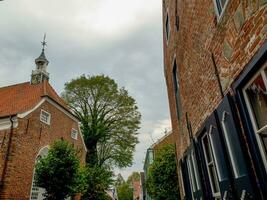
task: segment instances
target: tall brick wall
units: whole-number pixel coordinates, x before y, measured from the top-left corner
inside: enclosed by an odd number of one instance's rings
[[[177,147],[177,152],[179,159],[189,144],[189,138],[186,124],[185,113],[187,112],[190,120],[192,124],[193,134],[196,134],[206,118],[207,118],[220,102],[221,96],[218,82],[215,75],[214,66],[211,57],[211,53],[214,53],[215,60],[221,80],[221,84],[225,93],[229,92],[231,83],[236,79],[248,63],[266,40],[267,36],[267,9],[265,0],[241,0],[229,1],[221,18],[217,20],[214,4],[212,0],[201,0],[203,1],[191,0],[186,1],[178,0],[163,0],[164,62],[164,67],[168,93],[173,130]],[[175,99],[172,76],[173,64],[175,57],[179,73],[182,110],[182,119],[178,122],[175,105]],[[166,40],[165,26],[167,13],[169,14],[171,28],[169,41]],[[176,12],[179,17],[179,31],[176,30]]]
[[[71,129],[73,128],[79,131],[77,122],[67,116],[49,103],[45,102],[42,106],[26,117],[22,119],[19,119],[19,126],[14,130],[11,148],[11,152],[9,155],[7,172],[5,176],[3,188],[0,195],[0,199],[28,200],[30,197],[30,193],[32,184],[35,159],[37,156],[40,149],[46,146],[51,145],[54,141],[62,138],[68,141],[74,145],[74,147],[80,151],[79,155],[82,164],[85,162],[85,150],[80,135],[78,136],[78,140],[71,139]],[[51,115],[51,124],[49,125],[40,122],[40,113],[41,109],[48,111]],[[0,145],[1,160],[6,152]],[[5,131],[9,137],[10,130]],[[2,139],[3,132],[0,133]],[[2,159],[0,162],[2,168]]]

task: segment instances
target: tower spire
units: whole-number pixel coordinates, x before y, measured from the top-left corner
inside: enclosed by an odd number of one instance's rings
[[[46,34],[45,32],[43,39],[43,41],[41,43],[43,47],[42,49],[43,53],[46,45],[47,47],[47,42],[45,41],[46,39]]]
[[[49,73],[45,70],[47,70],[47,65],[48,67],[49,62],[46,57],[45,54],[44,49],[45,51],[45,46],[47,46],[46,38],[46,34],[44,34],[43,41],[41,42],[42,46],[42,51],[39,57],[35,59],[36,69],[32,71],[31,79],[31,83],[33,84],[37,84],[41,83],[45,80],[49,81]]]

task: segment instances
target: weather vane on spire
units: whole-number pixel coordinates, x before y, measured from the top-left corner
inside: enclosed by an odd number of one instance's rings
[[[44,35],[43,41],[41,43],[43,47],[42,50],[43,52],[46,45],[47,47],[47,42],[45,41],[46,39],[46,32]]]

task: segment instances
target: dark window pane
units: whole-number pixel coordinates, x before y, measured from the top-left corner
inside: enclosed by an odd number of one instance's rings
[[[209,166],[210,170],[212,184],[214,189],[214,193],[218,193],[219,191],[219,184],[217,176],[216,169],[214,165],[210,165],[212,166]]]
[[[210,147],[207,135],[203,138],[203,141],[206,154],[207,159],[207,163],[210,163],[212,160],[211,148]]]
[[[246,174],[246,170],[244,166],[244,161],[242,156],[239,156],[243,154],[242,153],[239,147],[240,144],[237,135],[231,130],[235,130],[235,127],[233,123],[230,118],[229,114],[228,113],[224,113],[224,118],[222,124],[223,129],[223,133],[226,143],[228,153],[230,157],[230,159],[235,176],[235,178],[237,178],[245,174]],[[238,145],[237,147],[235,146]]]
[[[169,39],[170,27],[169,17],[167,14],[166,22],[165,27],[166,25],[166,33],[167,39]]]
[[[218,10],[219,16],[221,14],[222,10],[222,9],[221,5],[220,0],[216,0],[216,6]]]

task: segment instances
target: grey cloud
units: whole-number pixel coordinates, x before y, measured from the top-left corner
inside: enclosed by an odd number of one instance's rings
[[[47,57],[50,62],[48,69],[51,75],[51,83],[59,93],[63,91],[64,83],[82,74],[105,74],[110,76],[116,80],[122,88],[123,85],[137,101],[139,107],[142,114],[142,127],[140,131],[140,139],[142,143],[137,145],[135,159],[135,164],[132,168],[123,170],[125,174],[130,170],[142,170],[142,162],[146,148],[151,144],[150,138],[143,134],[152,133],[159,122],[169,119],[169,111],[167,101],[166,88],[163,71],[161,10],[159,10],[157,15],[140,20],[140,23],[134,25],[126,30],[122,29],[116,35],[108,36],[85,31],[75,30],[76,25],[67,21],[72,19],[71,12],[69,18],[64,18],[66,15],[62,17],[59,10],[55,20],[53,20],[53,16],[47,16],[38,4],[34,3],[35,9],[41,9],[40,14],[32,8],[23,10],[22,7],[15,8],[15,4],[9,6],[7,1],[5,3],[0,3],[0,11],[1,15],[0,22],[0,84],[1,86],[29,80],[31,71],[34,67],[34,59],[39,56],[41,49],[40,42],[45,31],[47,35],[48,44],[46,52]],[[60,3],[58,3],[48,12],[55,13],[58,8]],[[76,5],[74,0],[71,4]],[[151,6],[144,3],[144,6]],[[6,10],[2,6],[7,6]]]

